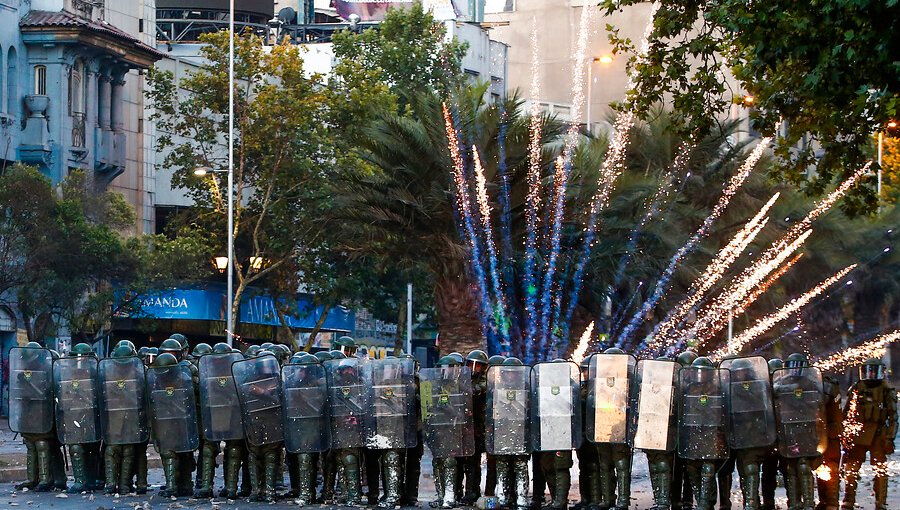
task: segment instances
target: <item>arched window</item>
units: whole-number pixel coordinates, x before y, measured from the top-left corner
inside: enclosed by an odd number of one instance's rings
[[[42,65],[35,65],[34,68],[34,81],[33,94],[38,95],[46,95],[47,87],[46,89],[47,81],[47,70],[46,66]]]
[[[8,52],[7,65],[7,83],[6,110],[10,115],[17,116],[19,109],[17,106],[19,104],[17,82],[17,71],[18,61],[16,51],[14,47],[10,47]]]
[[[76,60],[70,71],[69,78],[69,105],[71,114],[83,114],[85,111],[85,67],[83,61]]]

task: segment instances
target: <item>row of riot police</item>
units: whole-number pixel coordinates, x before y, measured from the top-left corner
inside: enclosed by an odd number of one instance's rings
[[[64,358],[33,343],[10,353],[10,428],[23,434],[29,453],[28,487],[44,490],[53,487],[54,443],[68,445],[73,458],[74,491],[92,489],[103,478],[107,492],[146,492],[146,450],[151,440],[160,455],[166,481],[163,495],[212,497],[217,457],[224,443],[224,498],[248,495],[267,502],[275,498],[287,464],[292,496],[302,505],[333,501],[338,480],[343,504],[361,503],[363,469],[367,479],[369,503],[387,507],[416,504],[423,445],[431,450],[437,498],[431,506],[448,508],[472,504],[483,494],[496,497],[501,507],[528,507],[529,458],[535,471],[534,499],[541,501],[548,486],[553,510],[567,509],[573,450],[579,454],[581,505],[592,510],[629,508],[633,451],[642,450],[648,457],[655,508],[663,510],[676,506],[712,509],[719,484],[730,492],[731,474],[737,464],[745,510],[766,508],[775,492],[766,488],[765,465],[781,466],[791,509],[813,509],[813,472],[823,461],[836,475],[841,454],[833,424],[840,421],[839,390],[797,353],[782,366],[759,357],[731,357],[718,363],[686,351],[674,359],[639,360],[616,348],[589,356],[579,366],[561,359],[527,366],[515,357],[489,356],[481,351],[443,356],[434,368],[420,369],[410,355],[371,360],[336,351],[296,355],[280,345],[252,346],[242,354],[226,344],[198,344],[190,355],[185,337],[175,334],[155,351],[136,352],[129,341],[119,342],[109,358],[98,360],[88,346],[80,343]],[[845,505],[851,509],[860,462],[870,448],[874,461],[882,463],[896,432],[896,394],[883,383],[883,366],[875,362],[853,389],[853,409],[863,426],[848,449]],[[874,482],[877,499],[882,502],[888,483],[883,475]],[[837,492],[828,488],[822,501],[836,507]],[[487,475],[482,492],[482,455],[486,455]],[[321,498],[315,497],[319,472],[323,482]]]

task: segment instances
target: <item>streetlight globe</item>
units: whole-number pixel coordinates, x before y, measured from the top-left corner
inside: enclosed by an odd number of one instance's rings
[[[897,121],[892,120],[887,123],[887,127],[892,129],[897,127],[898,125]]]
[[[612,56],[608,55],[603,55],[597,59],[597,61],[603,64],[610,64],[614,61],[613,60]]]
[[[210,171],[211,170],[207,167],[198,167],[193,170],[193,174],[198,177],[203,177],[207,175]]]

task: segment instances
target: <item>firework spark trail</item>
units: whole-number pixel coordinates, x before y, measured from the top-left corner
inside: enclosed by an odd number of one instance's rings
[[[684,142],[671,166],[662,177],[660,184],[647,204],[646,210],[636,226],[631,230],[628,241],[614,277],[612,287],[618,288],[624,277],[626,268],[631,261],[636,250],[639,237],[643,230],[667,202],[671,195],[676,176],[681,175],[681,171],[686,168],[691,152],[694,147],[693,142]]]
[[[570,298],[563,325],[562,335],[564,342],[568,335],[568,324],[577,305],[587,261],[596,237],[600,213],[607,205],[615,183],[625,167],[625,158],[629,141],[629,134],[634,124],[636,116],[633,109],[618,115],[613,127],[613,135],[598,177],[597,189],[592,197],[587,221],[583,233],[582,249],[576,255],[576,261],[572,279],[573,285],[569,294]],[[639,52],[636,58],[638,62],[644,61],[649,50],[649,37],[652,32],[656,14],[660,6],[660,2],[653,2],[648,22],[645,28]],[[626,90],[634,89],[634,73],[629,73]]]
[[[752,304],[774,284],[779,279],[789,270],[805,255],[801,252],[796,254],[787,262],[782,265],[761,284],[755,287],[744,299],[741,303],[732,309],[732,315],[737,315],[741,313]]]
[[[565,197],[575,151],[578,142],[582,115],[585,102],[585,86],[587,70],[589,62],[587,55],[594,10],[593,5],[584,9],[580,20],[576,47],[574,71],[571,84],[572,106],[573,115],[566,136],[561,158],[557,160],[554,174],[555,198],[552,211],[553,217],[552,226],[549,232],[549,255],[543,285],[541,327],[541,351],[545,356],[550,348],[551,337],[558,337],[553,343],[559,343],[559,334],[554,335],[551,330],[556,331],[568,330],[568,326],[560,326],[559,321],[562,304],[562,282],[556,282],[554,278],[557,268],[561,238],[562,221],[565,213]]]
[[[883,356],[888,345],[899,340],[900,340],[900,331],[894,331],[865,342],[857,346],[848,348],[831,355],[814,364],[823,371],[836,371],[840,372],[851,366],[862,362],[869,358],[874,357],[879,358]]]
[[[759,320],[750,328],[733,338],[726,347],[718,350],[712,356],[719,357],[729,353],[738,353],[745,346],[754,339],[791,315],[845,276],[858,266],[854,264],[845,268],[829,278],[823,281],[799,297],[795,299],[780,309]]]
[[[594,322],[591,322],[587,327],[581,336],[578,344],[572,354],[570,358],[573,362],[580,365],[584,358],[590,345],[594,327]]]
[[[748,221],[743,228],[736,233],[726,246],[721,249],[697,279],[692,283],[687,296],[677,305],[673,309],[664,320],[657,324],[652,334],[654,341],[648,345],[651,349],[655,349],[668,340],[667,335],[694,307],[698,303],[708,290],[712,288],[745,250],[765,226],[769,220],[766,215],[776,201],[780,194],[776,192],[757,214]]]
[[[536,307],[537,301],[536,265],[537,253],[537,232],[539,228],[539,212],[541,204],[541,146],[542,122],[539,101],[541,83],[538,62],[538,51],[536,21],[533,20],[531,36],[532,73],[531,90],[531,105],[529,131],[527,183],[528,188],[525,207],[526,225],[524,283],[524,289],[526,324],[526,345],[536,341],[539,312]],[[530,348],[526,353],[526,361],[531,361],[532,351]]]
[[[490,278],[493,288],[495,308],[495,322],[507,349],[510,342],[508,319],[504,300],[505,294],[502,284],[493,232],[490,217],[491,211],[487,192],[483,166],[477,148],[473,146],[472,150],[475,180],[476,184],[476,196],[480,214],[482,231],[485,239],[489,264]]]
[[[785,260],[802,246],[811,234],[812,230],[807,230],[767,261],[751,267],[752,271],[748,274],[746,270],[733,280],[729,284],[713,301],[710,305],[703,309],[687,333],[682,335],[679,345],[689,336],[698,339],[699,343],[703,343],[713,336],[727,324],[729,316],[739,313],[753,302],[746,299],[750,295],[755,295],[754,300],[760,296],[768,287],[759,290],[759,285],[772,273],[778,269]],[[778,278],[769,278],[769,286]],[[737,303],[743,303],[742,309]],[[779,277],[785,273],[781,272]]]
[[[858,418],[858,393],[854,390],[848,397],[849,399],[847,412],[843,422],[843,431],[840,438],[840,442],[845,452],[852,449],[858,436],[861,432],[863,428],[863,424]]]
[[[471,205],[465,178],[465,168],[460,148],[460,144],[451,114],[446,104],[442,104],[446,132],[448,140],[448,147],[453,164],[452,169],[452,174],[456,189],[456,208],[462,219],[464,235],[472,250],[471,263],[475,276],[482,308],[483,320],[482,326],[488,339],[492,339],[493,335],[487,334],[490,327],[489,321],[493,314],[493,309],[487,290],[487,284],[485,272],[482,266],[480,249],[472,217]],[[496,350],[500,346],[491,346]]]
[[[707,236],[712,225],[722,214],[738,190],[746,180],[772,139],[768,137],[762,139],[749,155],[725,188],[719,200],[701,226],[692,236],[673,256],[657,283],[650,297],[634,315],[617,339],[617,344],[621,345],[629,340],[632,334],[655,307],[667,290],[672,276],[679,265],[683,257],[694,251],[702,239]],[[642,342],[640,349],[646,348],[646,342]]]
[[[543,311],[541,315],[541,347],[540,354],[545,355],[549,347],[551,332],[551,300],[555,283],[554,279],[561,242],[561,232],[568,175],[565,162],[561,156],[556,163],[556,170],[554,176],[554,191],[552,200],[553,218],[550,234],[550,247],[542,287],[543,291],[541,305]]]

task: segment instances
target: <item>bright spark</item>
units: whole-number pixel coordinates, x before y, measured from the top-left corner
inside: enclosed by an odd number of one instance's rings
[[[594,328],[594,322],[591,322],[587,327],[581,336],[578,344],[576,348],[573,352],[570,358],[570,360],[579,365],[585,356],[589,347]]]
[[[815,364],[819,368],[824,371],[841,371],[853,365],[860,363],[869,358],[875,357],[879,358],[883,356],[888,345],[896,341],[900,340],[900,330],[885,334],[856,346],[832,354]]]

